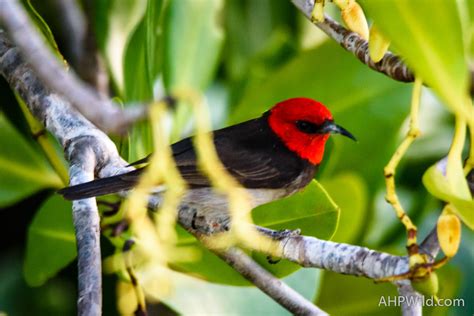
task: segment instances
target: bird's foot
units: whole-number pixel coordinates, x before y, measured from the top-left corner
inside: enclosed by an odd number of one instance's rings
[[[118,214],[122,201],[113,201],[113,202],[105,200],[98,200],[97,203],[98,206],[101,207],[101,212],[102,216],[107,217],[112,217]]]
[[[301,234],[301,230],[299,229],[292,230],[288,229],[280,230],[274,230],[262,227],[257,226],[257,230],[263,234],[273,239],[278,241],[287,238],[300,236]]]
[[[266,258],[267,262],[270,264],[276,264],[280,262],[281,260],[281,258],[276,257],[269,255]]]

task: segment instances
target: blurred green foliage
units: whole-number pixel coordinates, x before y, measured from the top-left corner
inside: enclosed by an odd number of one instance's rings
[[[319,33],[289,1],[255,0],[99,0],[93,2],[97,41],[107,64],[112,83],[112,95],[132,107],[134,101],[156,100],[178,87],[188,86],[205,92],[215,126],[223,126],[256,117],[276,103],[287,98],[302,96],[314,98],[327,105],[337,122],[352,132],[360,141],[356,144],[334,136],[328,144],[324,160],[315,182],[299,195],[255,209],[253,216],[258,224],[277,229],[302,229],[304,234],[342,242],[357,244],[397,254],[404,254],[405,232],[383,200],[384,184],[382,170],[406,130],[405,121],[409,112],[411,85],[396,82],[371,70],[336,44]],[[45,189],[58,189],[62,184],[32,138],[27,140],[25,123],[5,82],[0,82],[0,173],[0,215],[2,228],[0,270],[0,311],[7,311],[10,315],[74,313],[74,273],[55,275],[75,258],[75,250],[69,205]],[[463,112],[468,82],[468,60],[472,51],[473,1],[404,1],[395,0],[373,1],[362,0],[361,4],[368,15],[392,41],[393,47],[438,95],[442,103],[425,88],[420,117],[423,135],[408,152],[397,173],[397,183],[402,203],[420,228],[420,236],[426,235],[433,226],[443,204],[427,193],[421,181],[426,170],[448,152],[453,128],[452,112]],[[176,273],[174,294],[163,301],[182,314],[231,311],[235,314],[288,314],[254,288],[230,286],[249,284],[242,277],[197,243],[191,236],[178,227],[179,246],[197,248],[201,254],[201,261],[174,264],[175,269],[200,279]],[[378,306],[381,295],[396,295],[395,287],[389,284],[375,284],[369,280],[302,268],[284,279],[314,302],[333,315],[359,314],[376,315],[399,314],[399,308],[382,308]],[[425,309],[431,315],[472,315],[474,308],[473,248],[474,236],[471,230],[465,229],[459,255],[440,272],[441,298],[464,298],[464,308]],[[54,1],[31,0],[45,24],[33,14],[43,31],[51,29],[60,50],[67,45],[67,37],[61,37],[61,15]],[[127,150],[122,152],[131,162],[151,152],[150,130],[146,123],[139,123],[120,144]],[[192,124],[191,112],[186,104],[179,104],[173,116],[175,124],[172,137],[177,139],[190,133]],[[284,261],[270,266],[262,255],[254,254],[255,258],[276,275],[284,276],[298,269],[296,265]],[[40,286],[41,291],[28,287],[22,279],[18,252],[24,252],[24,277],[30,286]],[[115,291],[111,288],[104,291],[106,302],[114,301]],[[104,257],[113,253],[108,241],[103,241]],[[104,314],[115,314],[115,308],[106,304]],[[31,305],[18,307],[20,301],[27,301]]]

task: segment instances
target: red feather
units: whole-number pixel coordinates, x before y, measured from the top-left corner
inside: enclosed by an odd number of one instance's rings
[[[288,148],[296,153],[302,158],[307,160],[316,165],[321,162],[324,152],[325,144],[329,136],[328,134],[307,134],[302,132],[296,127],[295,122],[301,120],[307,121],[319,125],[323,123],[327,120],[332,120],[332,115],[328,109],[322,104],[314,100],[307,98],[292,98],[276,104],[270,111],[269,122],[270,126],[275,133],[283,142]]]

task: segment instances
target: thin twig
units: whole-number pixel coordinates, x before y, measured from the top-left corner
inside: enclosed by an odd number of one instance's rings
[[[376,63],[372,61],[369,55],[369,51],[368,42],[356,33],[350,31],[335,21],[327,15],[325,15],[325,20],[319,23],[312,21],[311,16],[312,10],[314,6],[314,0],[291,0],[292,3],[302,12],[304,16],[336,42],[342,46],[346,50],[350,52],[363,63],[375,71],[382,73],[395,80],[403,82],[413,82],[415,78],[413,73],[403,61],[400,57],[389,51],[385,53],[384,57],[380,61]],[[470,89],[471,95],[474,95],[474,80],[472,80]],[[471,77],[474,78],[474,71],[471,70]]]
[[[269,296],[293,314],[298,315],[329,315],[320,309],[280,280],[275,277],[260,266],[252,259],[241,250],[236,248],[232,248],[222,253],[216,252],[216,254],[224,260],[238,272]]]
[[[138,106],[128,107],[122,111],[119,106],[100,95],[90,86],[81,81],[72,71],[68,72],[47,47],[38,32],[32,24],[22,6],[18,0],[10,0],[1,3],[0,18],[0,22],[5,25],[11,37],[20,49],[22,54],[45,85],[63,96],[82,114],[92,122],[105,131],[119,133],[123,132],[126,127],[137,120],[146,116],[146,107]]]
[[[62,39],[65,43],[65,49],[69,64],[73,67],[82,80],[88,83],[103,95],[109,95],[109,80],[104,60],[99,52],[96,38],[95,29],[96,8],[93,4],[94,0],[86,0],[82,1],[82,8],[77,0],[54,0],[52,4],[56,12],[60,13],[59,19],[60,27],[58,30]]]
[[[83,38],[81,38],[81,46],[78,67],[78,72],[82,79],[89,83],[101,93],[105,95],[109,95],[109,80],[106,68],[105,62],[99,51],[95,31],[95,13],[96,7],[93,0],[85,0],[83,3],[85,16],[86,26],[85,32]],[[77,1],[73,1],[77,5]]]
[[[59,38],[59,41],[64,43],[62,47],[63,55],[67,56],[68,63],[73,66],[74,69],[78,69],[80,59],[83,49],[82,40],[86,31],[86,22],[85,17],[79,5],[78,1],[74,0],[54,0],[50,2],[52,8],[58,17],[59,27],[54,31],[56,31],[55,35]]]
[[[363,63],[371,68],[392,78],[398,81],[406,82],[410,82],[414,81],[414,74],[404,63],[399,57],[388,51],[383,58],[377,64],[370,59],[368,46],[368,42],[358,34],[350,31],[332,19],[326,14],[323,22],[314,22],[314,24],[345,49],[354,55]],[[314,4],[314,0],[291,0],[294,5],[311,21],[311,14]]]

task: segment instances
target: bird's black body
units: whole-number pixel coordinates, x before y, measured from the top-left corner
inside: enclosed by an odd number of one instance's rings
[[[291,193],[305,187],[312,179],[316,170],[316,166],[287,148],[280,138],[272,131],[268,123],[268,112],[258,118],[218,130],[213,133],[214,142],[218,155],[228,172],[244,187],[248,189],[282,189]],[[63,189],[58,192],[66,198],[73,200],[108,194],[131,189],[137,182],[145,167],[127,173],[97,180]],[[186,138],[172,145],[172,151],[177,166],[190,189],[211,187],[209,179],[200,172],[198,168],[196,152],[191,138]],[[139,163],[146,163],[146,158],[138,162]]]

